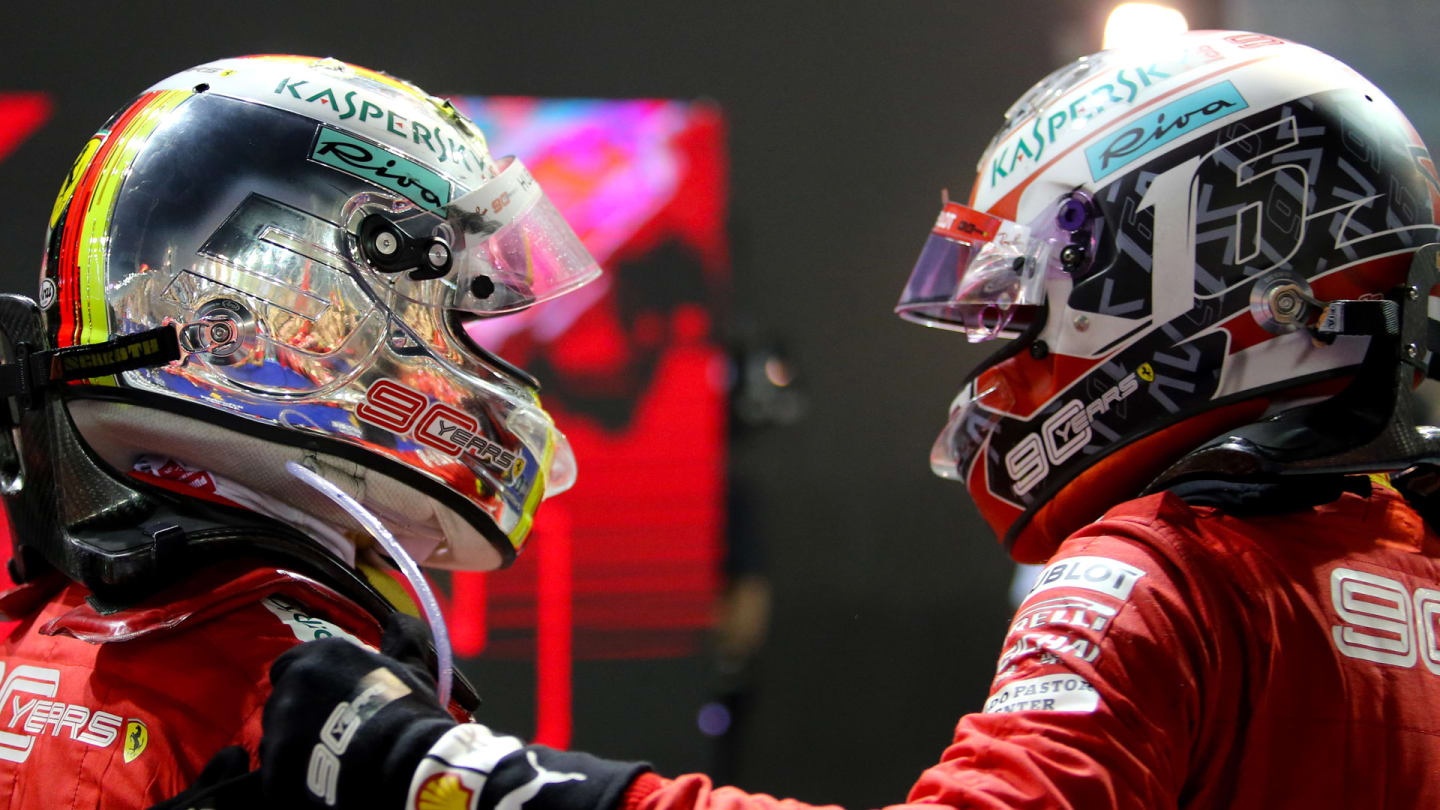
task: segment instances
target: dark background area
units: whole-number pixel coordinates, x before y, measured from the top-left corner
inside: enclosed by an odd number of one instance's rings
[[[901,323],[890,311],[946,188],[963,198],[977,159],[1010,103],[1051,68],[1097,48],[1108,3],[1038,0],[1003,2],[658,2],[402,4],[355,0],[341,4],[267,1],[228,4],[58,3],[28,5],[0,27],[1,90],[50,92],[57,106],[51,120],[0,166],[6,213],[0,220],[0,289],[33,295],[46,215],[77,150],[110,113],[148,84],[180,69],[223,56],[264,52],[326,54],[393,73],[440,94],[714,98],[729,121],[734,259],[732,310],[746,313],[785,341],[809,398],[808,417],[799,425],[750,438],[733,450],[734,468],[754,484],[751,523],[764,541],[775,594],[772,634],[754,669],[754,714],[740,741],[737,783],[748,789],[858,807],[900,802],[918,771],[939,757],[960,714],[980,708],[1008,615],[1009,561],[969,506],[962,487],[931,476],[926,457],[963,375],[989,348],[972,349],[957,335]],[[1428,97],[1436,60],[1420,38],[1438,29],[1437,12],[1420,3],[1178,2],[1193,27],[1252,27],[1317,45],[1347,60],[1390,92],[1434,144],[1437,106]],[[610,756],[648,758],[668,773],[707,768],[714,758],[694,719],[715,684],[707,659],[577,663],[574,746]],[[521,733],[533,713],[526,665],[497,663],[477,667],[487,722]]]

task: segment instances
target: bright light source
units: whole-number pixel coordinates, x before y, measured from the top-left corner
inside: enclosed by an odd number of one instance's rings
[[[1107,17],[1102,48],[1107,49],[1135,46],[1183,33],[1188,30],[1188,24],[1183,14],[1175,9],[1151,3],[1127,2],[1116,6]]]
[[[793,374],[788,364],[778,357],[767,357],[764,364],[765,374],[770,383],[777,387],[785,387],[793,383]]]

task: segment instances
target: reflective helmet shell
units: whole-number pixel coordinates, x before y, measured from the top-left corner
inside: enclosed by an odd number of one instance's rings
[[[266,500],[348,529],[348,518],[283,472],[285,460],[304,460],[378,513],[422,564],[485,570],[507,564],[524,543],[540,500],[568,488],[575,474],[569,446],[540,405],[532,380],[473,342],[464,325],[488,312],[456,302],[483,292],[470,275],[457,285],[461,260],[501,279],[508,271],[499,239],[523,245],[531,270],[563,253],[575,287],[600,272],[522,167],[513,172],[492,158],[478,129],[447,103],[391,76],[326,58],[259,56],[216,61],[173,76],[138,96],[87,143],[66,179],[51,214],[40,300],[54,346],[94,343],[167,324],[179,329],[184,356],[179,363],[93,380],[70,391],[70,410],[82,435],[103,458],[125,471],[144,453],[168,454],[250,488]],[[371,214],[412,222],[419,211],[438,224],[423,245],[449,274],[381,271],[374,261],[392,241],[360,245],[361,223]],[[500,204],[463,214],[484,227],[454,228],[446,213],[495,185],[498,176],[521,192],[500,226],[493,217]]]
[[[1379,89],[1342,63],[1306,46],[1250,32],[1195,32],[1148,47],[1100,52],[1054,72],[1020,99],[981,158],[969,208],[1038,230],[1064,224],[1084,261],[1060,263],[1063,241],[1036,247],[1044,256],[1045,302],[1008,323],[1017,339],[972,373],[931,456],[937,474],[964,480],[980,511],[1019,561],[1044,561],[1065,537],[1119,501],[1135,495],[1169,463],[1224,430],[1339,389],[1361,361],[1368,338],[1353,335],[1325,347],[1273,311],[1273,291],[1282,284],[1321,301],[1375,297],[1401,283],[1413,251],[1436,238],[1440,185],[1428,152],[1407,119]],[[1073,226],[1077,199],[1087,211],[1082,228]]]

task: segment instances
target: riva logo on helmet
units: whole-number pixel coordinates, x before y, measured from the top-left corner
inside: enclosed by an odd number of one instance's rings
[[[95,155],[106,139],[108,133],[99,133],[91,137],[75,160],[58,193],[52,209],[50,224],[51,229],[56,227],[79,182],[84,175]],[[49,308],[45,303],[41,306]]]
[[[434,209],[449,203],[451,198],[451,186],[444,178],[417,163],[375,145],[350,136],[328,126],[323,126],[318,129],[316,140],[310,156],[312,160],[379,184],[402,195],[426,209]]]
[[[0,760],[22,763],[28,759],[37,738],[66,736],[71,740],[102,748],[110,747],[116,740],[125,719],[120,715],[54,700],[60,685],[60,673],[57,669],[26,665],[17,666],[7,673],[5,662],[0,662],[0,706],[10,709],[0,734]],[[18,726],[24,734],[8,730]]]
[[[1092,438],[1091,422],[1097,415],[1108,412],[1111,406],[1122,401],[1139,389],[1139,377],[1153,379],[1153,372],[1147,363],[1125,376],[1087,405],[1076,399],[1069,400],[1043,422],[1040,429],[1027,435],[1005,455],[1006,468],[1012,479],[1015,494],[1024,495],[1044,480],[1053,466],[1058,466],[1081,450]]]
[[[1193,93],[1132,121],[1129,126],[1084,149],[1093,180],[1098,181],[1157,148],[1207,124],[1248,108],[1248,103],[1230,81],[1223,81]]]
[[[478,421],[469,415],[442,403],[429,404],[429,397],[389,379],[379,379],[368,388],[364,402],[357,406],[356,413],[361,420],[401,435],[409,435],[417,442],[457,457],[465,452],[508,476],[518,477],[524,472],[525,458],[504,450],[502,446],[478,434]]]

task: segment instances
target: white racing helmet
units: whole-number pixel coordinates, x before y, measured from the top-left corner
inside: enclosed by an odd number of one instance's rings
[[[1115,503],[1136,496],[1169,465],[1214,437],[1273,414],[1332,397],[1356,378],[1372,338],[1351,328],[1326,341],[1316,328],[1332,302],[1384,299],[1405,284],[1414,253],[1440,236],[1440,183],[1430,154],[1404,115],[1374,84],[1330,56],[1284,39],[1247,32],[1199,31],[1081,58],[1047,76],[1014,104],[982,157],[968,202],[946,201],[895,309],[906,319],[961,332],[972,342],[999,339],[1001,347],[965,379],[930,457],[936,474],[966,483],[972,501],[1018,561],[1043,562],[1066,537]]]

